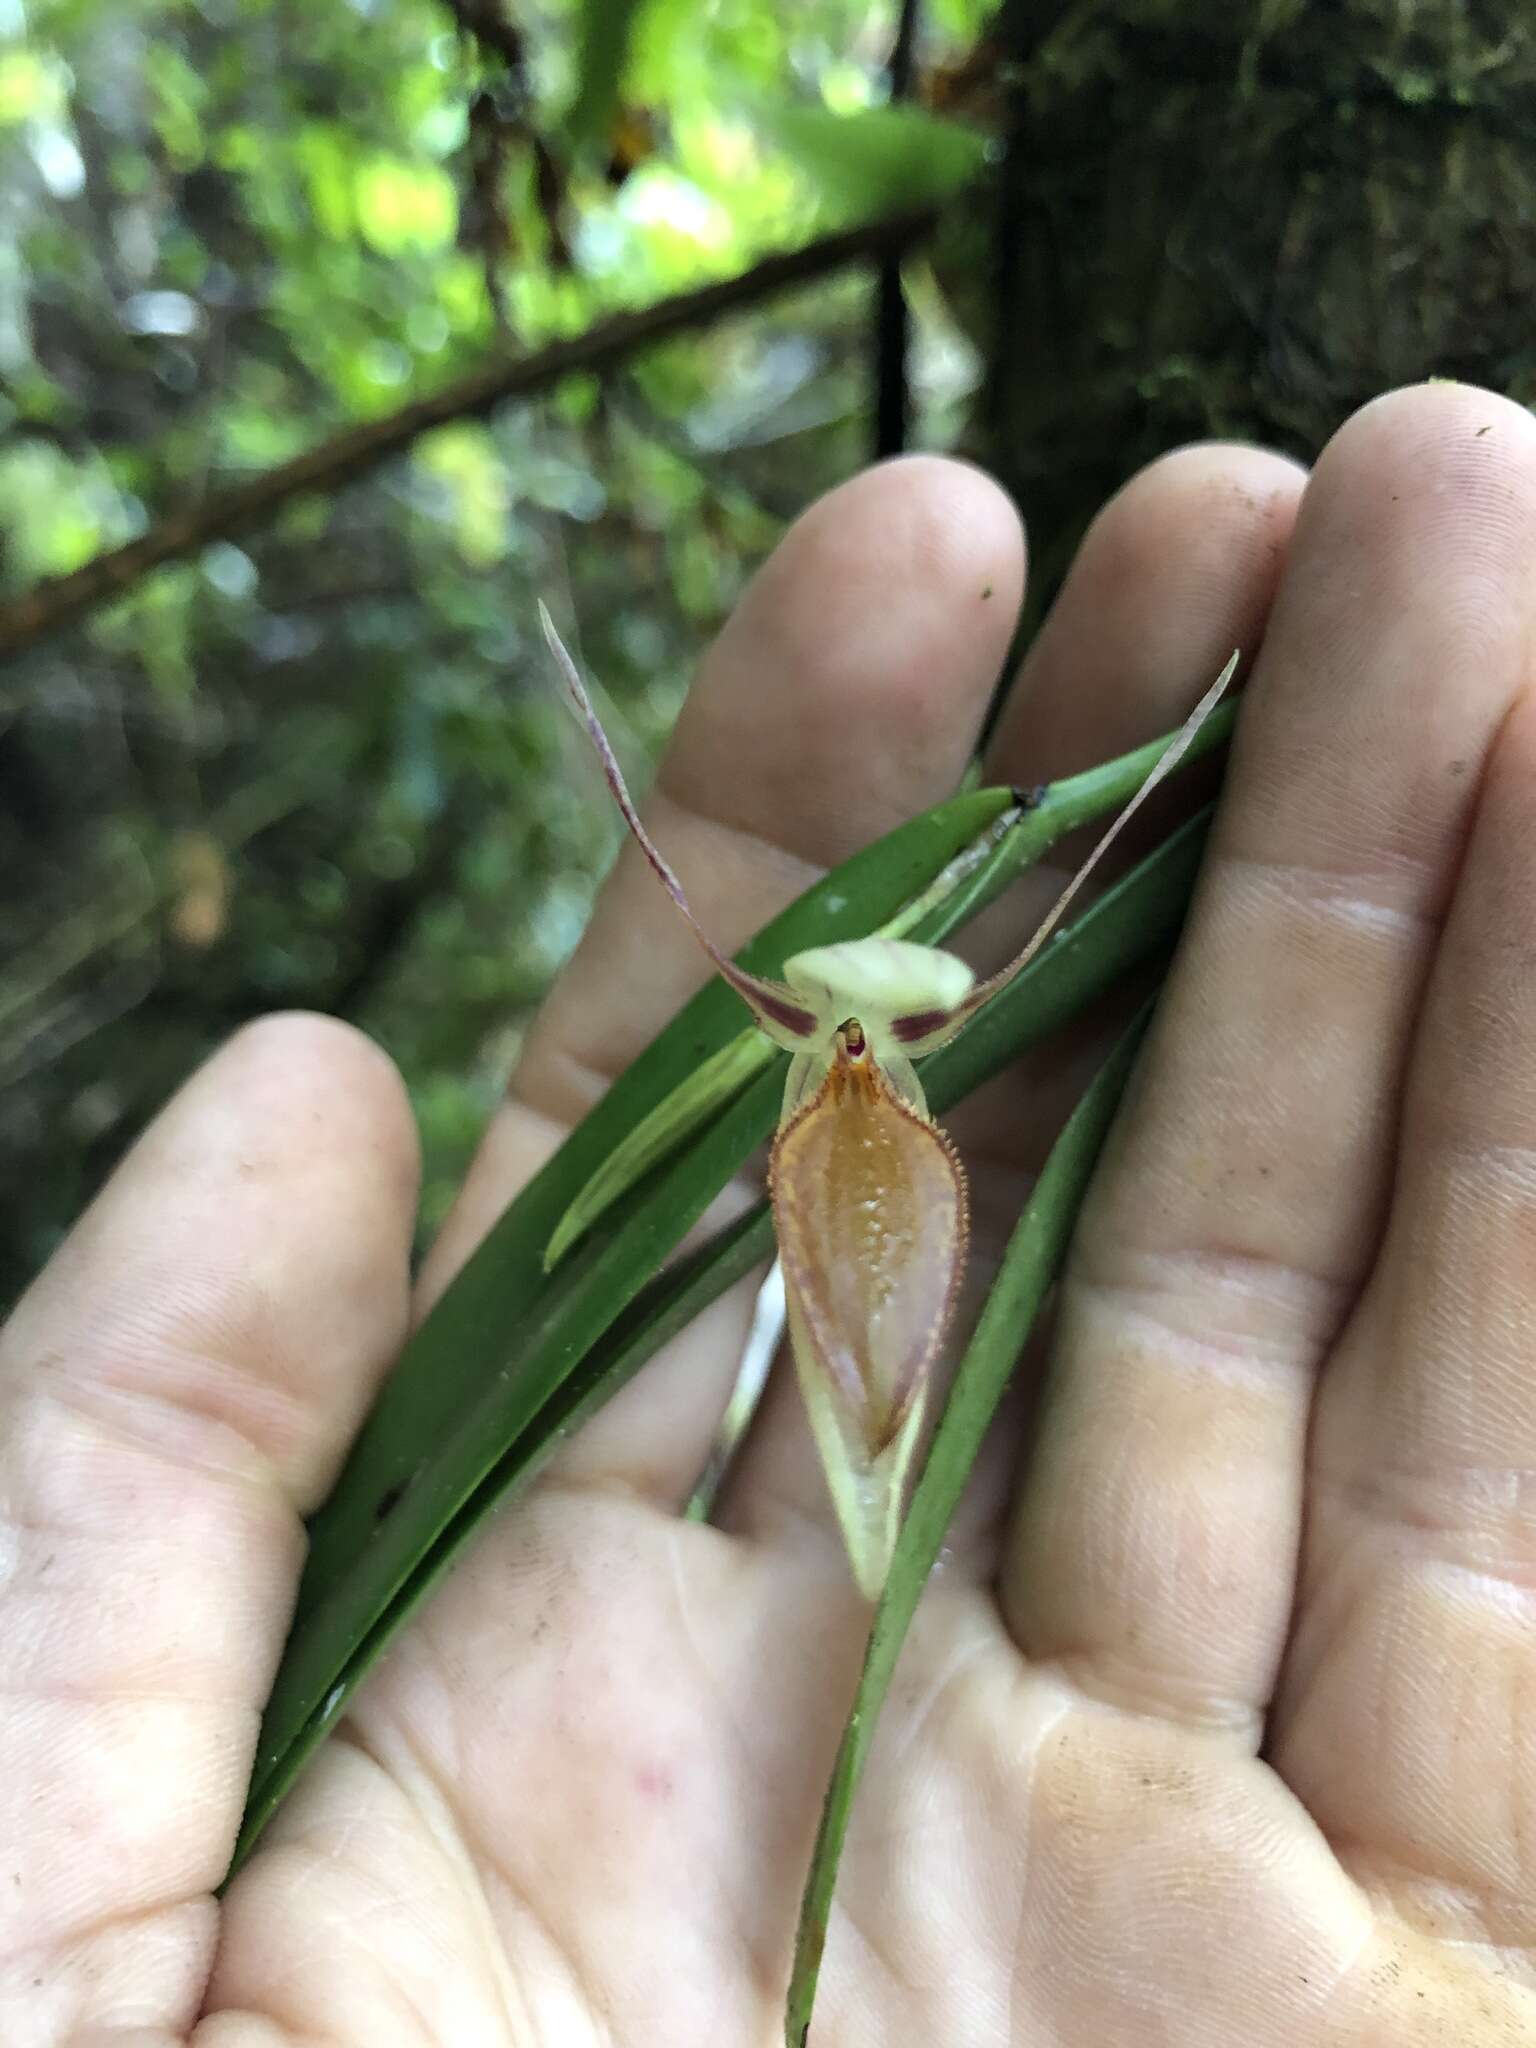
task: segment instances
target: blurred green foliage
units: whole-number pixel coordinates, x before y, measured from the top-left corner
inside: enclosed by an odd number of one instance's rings
[[[405,1070],[425,1138],[425,1230],[439,1218],[510,1067],[527,1017],[579,934],[615,828],[537,652],[535,597],[573,618],[631,764],[655,753],[677,709],[692,660],[788,517],[866,457],[870,279],[854,272],[650,351],[602,379],[571,378],[541,402],[443,428],[347,488],[290,500],[263,529],[143,578],[105,610],[0,671],[0,1301],[24,1283],[142,1123],[199,1059],[241,1021],[275,1006],[310,1005],[354,1018]],[[517,352],[748,264],[875,205],[922,198],[975,168],[975,140],[906,110],[853,133],[882,97],[895,10],[863,0],[660,0],[521,6],[518,0],[361,0],[308,10],[257,0],[0,0],[0,605],[229,484],[400,406],[500,351]],[[917,276],[916,438],[947,445],[961,423],[978,368],[934,289]],[[980,0],[937,0],[924,14],[924,62],[952,66],[974,46],[989,10]]]

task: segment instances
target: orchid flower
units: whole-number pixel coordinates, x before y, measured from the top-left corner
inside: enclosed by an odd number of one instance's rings
[[[913,1061],[945,1044],[1034,958],[1095,866],[1151,790],[1171,772],[1220,698],[1237,664],[1235,654],[1017,955],[986,981],[948,951],[878,935],[814,948],[786,960],[779,980],[749,973],[730,959],[701,926],[676,875],[646,831],[575,666],[542,604],[540,618],[571,706],[584,726],[628,829],[716,969],[743,1001],[761,1032],[791,1054],[781,1115],[770,1156],[769,1188],[785,1288],[787,1320],[797,1376],[855,1579],[868,1599],[878,1598],[889,1568],[930,1385],[951,1324],[968,1246],[968,1206],[965,1173],[950,1139],[933,1123]]]

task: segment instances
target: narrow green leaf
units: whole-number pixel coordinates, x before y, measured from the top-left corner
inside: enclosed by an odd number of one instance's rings
[[[622,85],[637,21],[646,0],[580,0],[580,35],[577,70],[578,80],[576,97],[566,119],[566,131],[573,146],[580,147],[610,136],[618,110]]]
[[[875,106],[842,116],[825,107],[758,101],[751,105],[753,124],[808,176],[839,215],[860,218],[894,208],[943,202],[973,182],[987,165],[990,144],[984,131],[911,105]]]
[[[544,1270],[551,1271],[600,1217],[779,1057],[777,1047],[754,1025],[748,1025],[738,1036],[701,1063],[662,1103],[640,1120],[591,1177],[559,1221],[544,1254]]]
[[[379,1647],[398,1621],[397,1600],[450,1529],[467,1530],[466,1510],[517,1441],[553,1399],[777,1120],[781,1075],[769,1071],[642,1191],[613,1228],[595,1234],[541,1286],[532,1306],[503,1316],[495,1358],[484,1382],[424,1448],[405,1489],[342,1577],[297,1621],[268,1702],[258,1746],[246,1837],[252,1837],[291,1779],[297,1757],[309,1746],[306,1731],[318,1710],[332,1716],[345,1696],[342,1688],[366,1668],[365,1646]],[[423,1356],[421,1332],[406,1355]]]
[[[295,1628],[267,1710],[237,1863],[246,1853],[353,1690],[401,1622],[493,1503],[536,1470],[549,1445],[611,1392],[674,1327],[661,1318],[674,1286],[686,1284],[694,1313],[772,1249],[766,1203],[724,1236],[641,1292],[641,1283],[774,1124],[780,1076],[770,1072],[632,1205],[623,1226],[598,1231],[544,1288],[540,1307],[517,1323],[515,1340],[501,1345],[478,1398],[464,1394],[467,1411],[422,1459],[408,1493],[381,1519],[373,1540]],[[1051,1031],[1131,968],[1170,944],[1192,884],[1207,820],[1191,820],[1052,943],[1008,991],[975,1019],[959,1039],[924,1064],[929,1098],[939,1113],[1009,1062],[1021,1046]],[[604,1337],[603,1322],[626,1300],[634,1304]],[[620,1364],[603,1366],[607,1344],[620,1345]],[[661,1304],[647,1323],[645,1303]]]
[[[890,1575],[876,1612],[855,1702],[845,1728],[823,1812],[804,1898],[786,2012],[785,2038],[789,2048],[805,2048],[838,1869],[853,1800],[870,1748],[874,1727],[906,1634],[993,1415],[1041,1305],[1065,1257],[1081,1203],[1148,1021],[1149,1005],[1119,1042],[1067,1122],[1021,1215],[998,1275],[952,1388],[900,1534]]]

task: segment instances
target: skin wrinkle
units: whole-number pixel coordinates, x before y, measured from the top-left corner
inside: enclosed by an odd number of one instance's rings
[[[671,1594],[687,1646],[697,1671],[708,1680],[710,1694],[723,1713],[726,1724],[738,1739],[744,1757],[751,1756],[751,1749],[730,1710],[729,1685],[722,1682],[717,1658],[708,1655],[694,1618],[693,1605],[689,1597],[677,1539],[681,1531],[679,1526],[667,1548]]]
[[[940,1708],[949,1694],[969,1675],[971,1669],[981,1658],[991,1656],[1007,1637],[994,1615],[992,1620],[997,1623],[995,1640],[971,1639],[957,1646],[949,1660],[940,1666],[916,1700],[905,1705],[900,1745],[892,1761],[899,1767],[918,1744],[930,1720],[937,1720]]]
[[[1344,1646],[1368,1634],[1359,1617],[1364,1596],[1356,1575],[1347,1578],[1342,1573],[1334,1575],[1326,1598],[1308,1603],[1304,1626],[1294,1632],[1274,1688],[1262,1754],[1284,1773],[1283,1756],[1299,1713],[1316,1693],[1320,1674],[1344,1664]],[[1388,1647],[1379,1635],[1374,1638],[1375,1664],[1379,1667]],[[1371,1696],[1379,1699],[1382,1689],[1379,1668],[1370,1681]]]
[[[1011,2045],[1016,2038],[1016,2018],[1020,2002],[1029,2003],[1024,1991],[1027,1945],[1025,1932],[1030,1905],[1034,1847],[1037,1830],[1036,1814],[1038,1769],[1042,1754],[1074,1707],[1074,1687],[1067,1673],[1055,1673],[1055,1711],[1044,1717],[1034,1735],[1023,1799],[1019,1862],[1020,1880],[1008,1979],[1007,2040]],[[1033,1690],[1041,1689],[1040,1681],[1053,1672],[1051,1666],[1033,1666],[1027,1676]]]
[[[222,1715],[231,1712],[251,1720],[253,1735],[260,1719],[251,1710],[248,1691],[189,1691],[184,1687],[157,1690],[138,1687],[113,1687],[104,1691],[100,1686],[24,1685],[6,1681],[0,1683],[0,1700],[79,1705],[190,1705],[215,1709]]]
[[[1496,1182],[1510,1184],[1512,1190],[1529,1199],[1536,1196],[1536,1143],[1517,1143],[1470,1135],[1458,1138],[1453,1131],[1435,1131],[1429,1116],[1422,1115],[1416,1119],[1415,1137],[1448,1169],[1463,1166]]]
[[[300,1517],[275,1465],[258,1444],[217,1413],[185,1405],[181,1399],[172,1400],[157,1389],[125,1389],[90,1381],[77,1366],[50,1360],[32,1370],[44,1379],[28,1391],[27,1405],[39,1411],[56,1408],[68,1423],[83,1424],[95,1435],[192,1475],[281,1504],[298,1524]],[[172,1441],[167,1441],[164,1428],[129,1426],[141,1415],[147,1419],[163,1418],[172,1424]],[[188,1418],[207,1427],[200,1432],[196,1456],[188,1453]],[[222,1459],[215,1454],[224,1445],[244,1455]]]
[[[177,1855],[160,1859],[169,1866],[159,1877],[159,1896],[142,1897],[134,1904],[80,1911],[77,1891],[65,1894],[62,1911],[28,1949],[4,1948],[6,1956],[32,1951],[59,1956],[123,1927],[142,1926],[177,1915],[201,1904],[212,1905],[212,1889],[222,1872],[223,1860],[217,1842],[204,1849],[189,1845]],[[232,1837],[236,1816],[233,1795],[226,1802],[228,1815],[220,1815]],[[14,1905],[25,1910],[30,1883],[18,1887]],[[126,1882],[142,1888],[142,1873],[136,1868]],[[79,1847],[79,1830],[71,1830],[72,1847]],[[247,1709],[253,1740],[256,1719]]]
[[[433,1767],[413,1743],[404,1725],[395,1732],[412,1765],[411,1782],[376,1750],[356,1718],[348,1716],[338,1726],[331,1738],[369,1769],[378,1789],[393,1797],[437,1859],[420,1881],[421,1898],[435,1903],[438,1872],[446,1866],[460,1882],[460,1895],[467,1897],[483,1937],[490,1978],[501,1994],[501,2016],[509,2041],[516,2039],[508,1997],[510,1985],[506,1962],[494,1933],[494,1918],[471,1853],[456,1824],[443,1825],[443,1811],[434,1817],[423,1802],[423,1790],[433,1795],[444,1812],[454,1804],[438,1785]],[[283,1847],[306,1868],[309,1893],[319,1893],[322,1915],[325,1898],[335,1882],[336,1871],[354,1860],[353,1847],[378,1795],[358,1800],[354,1825],[337,1835],[329,1813],[324,1823],[325,1852],[302,1836],[289,1839]],[[440,2039],[421,2004],[397,1971],[388,1976],[391,1998],[403,1999],[420,2024],[424,2043]],[[267,1970],[263,1975],[272,1993],[301,1982],[307,1958],[298,1954],[286,1976]],[[389,1901],[396,1908],[410,1903],[396,1892]],[[485,1865],[501,1876],[492,1857],[484,1856]],[[465,1878],[475,1880],[465,1889]]]
[[[1516,1845],[1509,1855],[1495,1855],[1492,1847],[1479,1839],[1463,1839],[1453,1847],[1443,1842],[1440,1861],[1429,1843],[1446,1832],[1445,1795],[1454,1791],[1445,1774],[1452,1766],[1446,1757],[1432,1785],[1427,1784],[1423,1740],[1416,1745],[1406,1739],[1406,1725],[1413,1702],[1389,1684],[1392,1648],[1381,1629],[1371,1631],[1368,1611],[1364,1629],[1376,1637],[1370,1693],[1382,1757],[1397,1760],[1398,1784],[1390,1776],[1377,1802],[1381,1849],[1390,1840],[1392,1860],[1405,1866],[1412,1862],[1426,1876],[1467,1887],[1487,1898],[1516,1894],[1524,1889],[1520,1871],[1526,1864]],[[1320,1781],[1294,1753],[1306,1727],[1300,1715],[1287,1714],[1274,1750],[1276,1765],[1295,1781],[1331,1844],[1336,1833],[1349,1838],[1359,1831],[1344,1815],[1356,1808],[1360,1790],[1354,1783],[1336,1784],[1329,1775]],[[1375,1586],[1365,1586],[1340,1603],[1342,1621],[1354,1621],[1359,1609],[1369,1609]],[[1510,1724],[1504,1731],[1500,1754],[1511,1759],[1524,1753],[1521,1727]],[[1417,1784],[1413,1811],[1405,1814],[1399,1794],[1401,1775],[1411,1771]],[[1347,1649],[1338,1664],[1348,1669]],[[1421,1852],[1411,1857],[1404,1851],[1415,1848]]]
[[[1139,1269],[1151,1268],[1157,1277],[1113,1280],[1080,1272],[1075,1262],[1070,1278],[1074,1293],[1087,1303],[1102,1302],[1112,1321],[1150,1333],[1156,1357],[1170,1367],[1214,1374],[1236,1383],[1270,1379],[1277,1373],[1309,1383],[1319,1360],[1347,1318],[1353,1297],[1350,1279],[1311,1275],[1243,1252],[1192,1249],[1136,1253],[1134,1262]],[[1211,1288],[1219,1303],[1264,1304],[1289,1291],[1299,1306],[1286,1305],[1277,1320],[1291,1325],[1290,1342],[1278,1334],[1266,1352],[1263,1334],[1242,1326],[1242,1316],[1221,1317],[1209,1310],[1199,1334],[1172,1321],[1168,1304],[1189,1303],[1193,1280]],[[1230,1322],[1230,1334],[1212,1326]]]
[[[1226,1712],[1209,1694],[1181,1706],[1174,1694],[1190,1689],[1172,1682],[1173,1673],[1153,1673],[1142,1656],[1133,1676],[1117,1687],[1105,1669],[1106,1655],[1102,1645],[1085,1645],[1078,1649],[1057,1645],[1047,1654],[1032,1654],[1028,1644],[1020,1644],[1021,1651],[1030,1658],[1031,1670],[1050,1673],[1082,1706],[1122,1714],[1131,1720],[1169,1726],[1190,1734],[1232,1742],[1242,1754],[1257,1756],[1262,1748],[1264,1713],[1246,1701],[1230,1701]],[[1149,1693],[1149,1680],[1159,1678],[1163,1688],[1155,1697]]]
[[[197,1943],[205,1958],[211,1959],[217,1934],[217,1905],[208,1886],[198,1886],[176,1895],[140,1907],[104,1912],[70,1930],[69,1934],[31,1947],[3,1951],[4,1959],[18,1981],[29,1974],[48,1976],[50,1959],[56,1972],[63,1957],[104,1935],[146,1928],[179,1915],[208,1921],[207,1932]]]
[[[519,2004],[508,1960],[498,1939],[495,1919],[480,1870],[488,1868],[505,1883],[508,1877],[492,1846],[473,1826],[473,1813],[467,1835],[455,1819],[454,1779],[440,1774],[440,1768],[412,1737],[409,1723],[402,1722],[398,1731],[413,1767],[410,1785],[369,1746],[363,1729],[354,1723],[350,1729],[353,1745],[373,1760],[383,1780],[392,1784],[408,1802],[409,1810],[438,1854],[439,1867],[447,1866],[478,1930],[488,1977],[496,1989],[501,2018],[510,2040],[514,2031],[513,2008]],[[422,2014],[424,2038],[432,2039]]]
[[[1314,1463],[1313,1483],[1331,1505],[1358,1517],[1366,1526],[1360,1534],[1383,1533],[1404,1534],[1429,1541],[1472,1537],[1477,1508],[1502,1505],[1505,1514],[1518,1519],[1525,1492],[1536,1502],[1536,1467],[1469,1464],[1458,1472],[1454,1488],[1425,1486],[1446,1471],[1443,1459],[1417,1465],[1374,1462],[1364,1471],[1356,1464],[1334,1470]],[[1430,1552],[1430,1559],[1474,1571],[1486,1569],[1468,1558]],[[1536,1554],[1524,1565],[1536,1586]]]
[[[139,1397],[115,1390],[107,1403],[87,1399],[84,1383],[71,1376],[56,1377],[34,1404],[45,1412],[57,1411],[70,1429],[81,1423],[92,1433],[91,1453],[115,1441],[149,1464],[150,1472],[135,1471],[132,1484],[135,1498],[150,1492],[152,1475],[165,1468],[168,1498],[183,1497],[189,1473],[212,1487],[212,1500],[198,1503],[199,1517],[213,1513],[221,1496],[236,1496],[241,1504],[232,1511],[239,1522],[297,1563],[302,1554],[302,1530],[295,1509],[259,1452],[220,1422],[196,1431],[198,1455],[190,1455],[182,1414],[167,1407],[159,1393]],[[38,1452],[35,1439],[13,1421],[6,1434],[14,1456],[19,1445],[28,1457],[6,1490],[18,1498],[0,1520],[19,1534],[9,1572],[0,1572],[0,1591],[46,1594],[45,1575],[62,1548],[99,1552],[108,1538],[93,1527],[72,1526],[50,1515],[36,1523],[26,1505],[42,1486],[55,1491],[57,1478],[35,1479],[32,1463]],[[187,1683],[199,1660],[183,1653],[180,1693],[164,1695],[253,1716],[247,1677],[243,1691],[228,1692],[207,1673],[199,1673],[195,1688]],[[157,1688],[139,1685],[124,1690],[105,1687],[99,1675],[75,1689],[55,1684],[24,1688],[33,1695],[69,1693],[85,1702],[133,1697],[145,1702],[157,1696]],[[168,1445],[163,1428],[124,1426],[142,1416],[169,1417],[182,1441]],[[210,1435],[219,1449],[234,1441],[246,1455],[240,1462],[200,1455]],[[174,1554],[164,1542],[145,1562],[174,1567]],[[228,1655],[228,1643],[216,1637],[214,1654],[221,1659]],[[0,1693],[24,1690],[14,1681],[0,1680]],[[28,1560],[51,1545],[50,1554],[35,1563]],[[79,1454],[78,1440],[69,1443],[69,1455]],[[57,1459],[56,1446],[43,1447]]]
[[[1417,936],[1426,954],[1442,926],[1449,892],[1437,891],[1428,902],[1415,900],[1434,877],[1434,864],[1383,869],[1373,876],[1304,862],[1249,855],[1223,847],[1219,856],[1222,877],[1240,881],[1260,897],[1278,898],[1287,910],[1305,910],[1342,923],[1347,928],[1390,937]],[[1383,885],[1398,883],[1400,901]],[[1368,880],[1379,886],[1367,889]]]
[[[1523,1965],[1522,1978],[1536,1987],[1536,1908],[1523,1889],[1498,1890],[1484,1875],[1476,1883],[1426,1862],[1416,1863],[1386,1853],[1379,1845],[1365,1845],[1347,1831],[1329,1832],[1330,1846],[1365,1892],[1417,1935],[1435,1931],[1422,1923],[1452,1912],[1477,1932],[1452,1936],[1450,1945],[1459,1948],[1487,1948],[1502,1958]],[[1431,1888],[1439,1913],[1412,1898],[1415,1886]],[[1508,1914],[1509,1927],[1495,1925],[1499,1914]]]
[[[542,1941],[545,1956],[555,1956],[564,1972],[567,1992],[574,1991],[582,1995],[598,2024],[586,2037],[594,2048],[621,2048],[608,2017],[600,2017],[609,2001],[600,1982],[592,1978],[588,1966],[539,1905],[531,1887],[514,1875],[505,1860],[493,1854],[482,1840],[475,1853],[484,1860],[504,1897],[498,1918],[504,1926],[510,1914],[531,1926]],[[535,2033],[528,2022],[514,2023],[509,2006],[507,2013],[510,2042],[547,2043],[547,2048],[573,2048],[565,2037],[546,2036],[541,2028]],[[508,1997],[516,1997],[511,1971],[507,1972]]]
[[[497,1856],[481,1829],[471,1825],[472,1846],[466,1845],[468,1854],[488,1867],[520,1914],[541,1931],[548,1949],[564,1958],[571,1985],[593,2004],[601,1998],[600,1987],[574,1949],[558,1937],[553,1923],[539,1909],[526,1882],[520,1881],[507,1861]],[[779,1990],[777,1955],[770,1958],[753,1950],[748,1931],[756,1898],[736,1899],[722,1883],[715,1883],[715,1896],[726,1903],[729,1918],[738,1926],[738,1942],[749,1971],[759,1980],[765,2000]],[[446,1802],[449,1781],[413,1742],[409,1743],[416,1766]],[[750,1769],[756,1762],[756,1755],[743,1731],[727,1720],[728,1729],[736,1735]],[[673,1525],[671,1549],[676,1552],[676,1538],[685,1533],[679,1525]],[[563,2035],[557,2042],[551,2036],[551,2048],[570,2048]],[[607,2028],[592,2040],[608,2042],[614,2038]],[[574,1494],[578,1489],[562,1489]]]

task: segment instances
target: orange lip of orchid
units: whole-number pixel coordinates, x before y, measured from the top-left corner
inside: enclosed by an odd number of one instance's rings
[[[1171,771],[1224,691],[1238,660],[1233,657],[1015,959],[981,984],[955,955],[907,941],[873,937],[807,950],[785,962],[783,981],[751,975],[731,961],[700,926],[676,876],[647,834],[577,671],[542,604],[540,619],[572,707],[588,734],[629,830],[706,953],[771,1040],[791,1052],[782,1115],[770,1155],[769,1188],[784,1279],[788,1328],[797,1375],[855,1578],[868,1599],[878,1599],[888,1572],[932,1378],[950,1328],[969,1238],[965,1173],[950,1141],[932,1122],[912,1060],[943,1045],[1034,957],[1100,858],[1153,787]]]
[[[891,1087],[857,1018],[847,1020],[836,1033],[834,1056],[819,1087],[782,1124],[772,1148],[769,1183],[783,1272],[792,1351],[808,1413],[856,1577],[869,1597],[877,1596],[895,1539],[907,1466],[921,1421],[924,1394],[951,1322],[967,1246],[967,1196],[964,1172],[951,1143],[922,1110]]]

